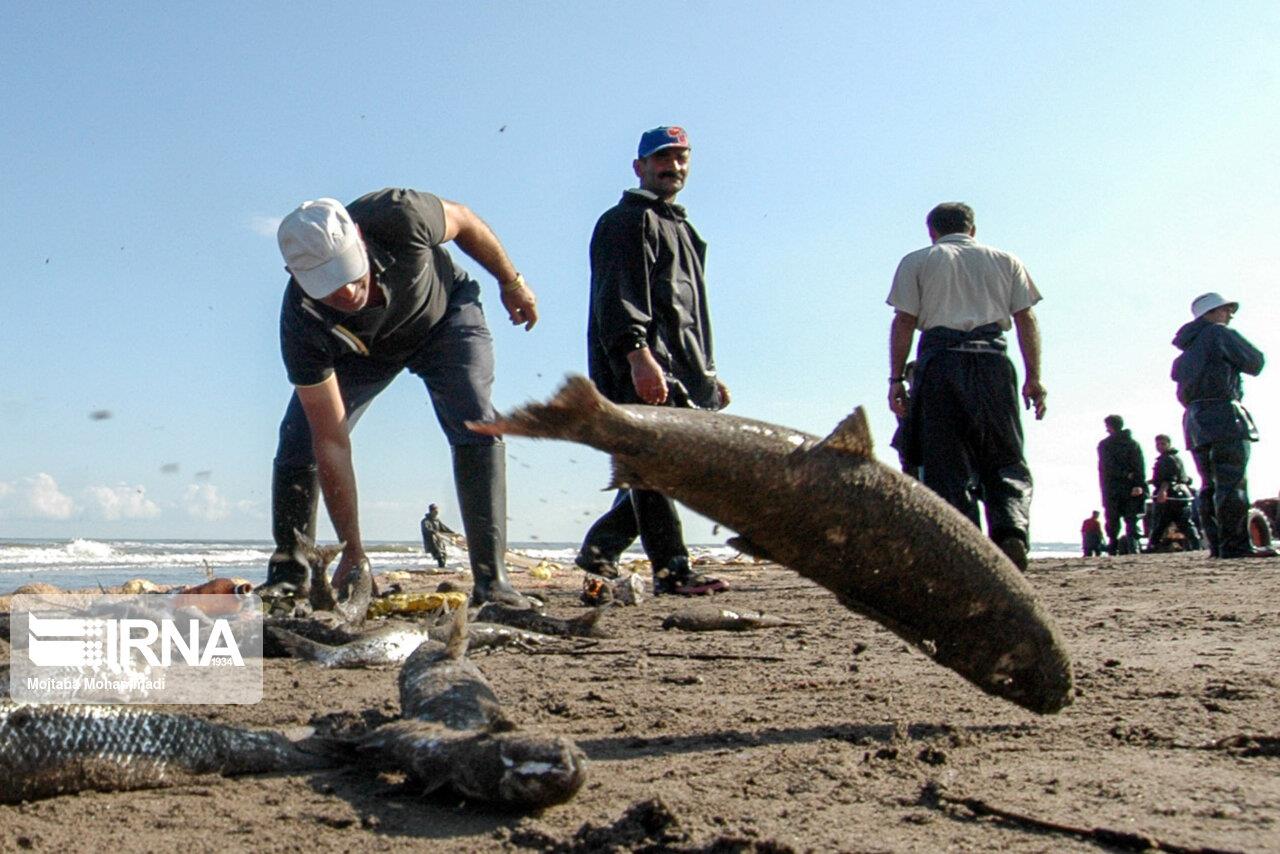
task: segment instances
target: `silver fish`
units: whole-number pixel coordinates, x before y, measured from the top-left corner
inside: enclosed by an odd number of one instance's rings
[[[744,631],[767,628],[795,627],[803,624],[753,610],[704,607],[691,607],[671,614],[662,622],[662,629],[668,630],[673,628],[690,632],[713,631]]]
[[[464,655],[467,643],[465,608],[455,611],[453,633],[445,647],[423,644],[403,664],[399,680],[402,720],[378,728],[363,738],[359,748],[375,757],[378,765],[393,763],[411,775],[429,792],[448,786],[464,796],[512,809],[537,809],[568,800],[578,791],[586,779],[586,757],[568,738],[518,732],[504,715],[488,680]]]
[[[388,626],[374,630],[344,644],[333,646],[316,641],[279,627],[269,627],[267,633],[294,657],[319,663],[326,667],[347,669],[383,666],[403,663],[421,644],[430,642],[443,649],[443,644],[432,641],[429,628],[410,624]]]
[[[139,708],[87,705],[0,705],[0,803],[16,803],[83,791],[117,791],[168,786],[191,776],[209,774],[234,775],[308,770],[333,766],[336,761],[321,748],[290,740],[280,733],[239,729],[203,721],[189,716],[154,712]]]
[[[708,411],[612,404],[585,378],[573,376],[549,402],[528,405],[491,423],[468,425],[479,433],[565,439],[586,444],[613,455],[614,483],[662,492],[740,534],[732,543],[751,554],[785,565],[836,594],[843,605],[880,623],[983,690],[1039,713],[1055,713],[1073,701],[1071,662],[1058,629],[1028,583],[1005,556],[975,525],[922,484],[876,461],[866,413],[859,407],[825,439],[768,423]]]

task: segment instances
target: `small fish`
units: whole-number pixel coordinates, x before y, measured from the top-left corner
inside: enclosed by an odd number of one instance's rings
[[[482,605],[474,618],[479,621],[501,624],[542,634],[563,637],[597,637],[601,635],[596,625],[605,609],[599,608],[577,617],[567,619],[554,617],[532,608],[513,608],[493,602]]]
[[[295,559],[311,568],[309,600],[313,612],[333,612],[353,628],[357,628],[364,622],[373,594],[373,584],[371,571],[367,562],[362,562],[355,577],[348,586],[345,598],[340,600],[331,583],[328,573],[328,565],[345,549],[345,543],[322,547],[304,533],[295,529]]]
[[[402,666],[399,681],[402,720],[378,728],[363,738],[359,746],[380,764],[390,761],[411,775],[430,793],[447,786],[467,797],[512,809],[537,809],[569,800],[586,780],[586,757],[567,737],[520,733],[503,714],[488,679],[464,656],[467,643],[467,609],[456,610],[448,644],[422,644]]]
[[[325,644],[276,626],[269,627],[266,632],[295,658],[317,662],[326,667],[347,669],[385,666],[402,663],[423,643],[429,642],[443,648],[443,644],[432,641],[429,628],[405,624],[385,627],[371,631],[346,643],[335,646]]]
[[[494,623],[473,622],[467,625],[467,653],[482,649],[494,649],[509,646],[528,648],[556,641],[554,636]],[[431,639],[446,644],[453,631],[452,624],[432,626],[429,630]]]
[[[668,630],[673,628],[691,632],[714,631],[746,631],[766,628],[795,627],[803,624],[753,610],[703,607],[692,607],[673,613],[662,622],[662,629]]]
[[[844,606],[874,620],[984,690],[1039,713],[1055,713],[1073,701],[1072,665],[1061,634],[1027,582],[998,547],[965,517],[922,484],[876,461],[866,414],[860,406],[824,439],[781,426],[710,411],[610,403],[585,377],[572,377],[548,403],[531,403],[491,423],[468,423],[472,430],[489,435],[519,435],[577,441],[613,455],[613,487],[628,486],[661,492],[740,534],[730,544],[751,555],[782,564],[833,592]]]
[[[218,774],[226,776],[261,773],[289,772],[331,767],[337,762],[325,749],[306,741],[293,741],[276,732],[245,730],[207,722],[190,716],[155,712],[139,708],[90,705],[0,705],[0,803],[17,803],[83,791],[121,791],[173,785],[195,775]]]

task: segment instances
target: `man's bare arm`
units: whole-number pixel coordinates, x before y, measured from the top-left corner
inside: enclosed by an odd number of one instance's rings
[[[347,544],[335,575],[335,581],[356,568],[365,557],[359,525],[357,491],[345,407],[335,375],[331,374],[324,382],[311,386],[297,387],[296,391],[308,420],[325,505],[338,537]]]
[[[1032,308],[1029,307],[1014,314],[1013,318],[1026,374],[1022,391],[1022,397],[1027,408],[1034,406],[1036,419],[1041,421],[1046,411],[1046,403],[1047,391],[1041,381],[1041,339],[1037,320]]]
[[[513,324],[524,324],[526,330],[532,329],[538,319],[535,295],[522,278],[516,284],[518,273],[494,232],[480,217],[464,205],[442,199],[445,222],[445,242],[454,241],[462,251],[477,262],[499,282],[502,302]]]
[[[896,311],[891,325],[889,345],[890,355],[890,377],[899,377],[903,376],[912,344],[914,340],[917,317],[901,311]],[[890,384],[888,398],[891,411],[900,416],[905,416],[907,412],[907,400],[905,384],[900,383]]]

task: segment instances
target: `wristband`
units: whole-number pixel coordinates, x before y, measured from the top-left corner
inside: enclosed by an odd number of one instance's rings
[[[500,283],[500,291],[503,293],[509,293],[525,286],[526,283],[522,273],[518,272],[516,276],[512,281],[505,283]]]

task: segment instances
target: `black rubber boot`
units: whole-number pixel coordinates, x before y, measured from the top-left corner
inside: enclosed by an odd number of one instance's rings
[[[507,574],[504,557],[506,549],[506,502],[505,447],[501,442],[489,445],[461,445],[452,447],[454,475],[474,583],[471,598],[472,605],[494,602],[512,607],[530,607],[532,603],[513,588]]]
[[[292,585],[299,596],[306,597],[310,584],[310,570],[306,563],[298,560],[295,556],[297,545],[295,529],[314,539],[315,534],[319,487],[316,466],[286,467],[276,465],[273,470],[272,495],[272,527],[276,550],[269,560],[267,578],[264,588],[284,584]]]

